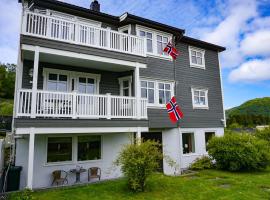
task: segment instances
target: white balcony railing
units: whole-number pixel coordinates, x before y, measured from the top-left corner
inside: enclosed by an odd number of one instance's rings
[[[147,99],[140,99],[140,107],[141,108],[137,109],[136,98],[134,97],[114,96],[109,94],[105,95],[85,94],[81,94],[74,92],[57,92],[38,90],[36,98],[36,107],[34,113],[31,107],[32,103],[32,90],[26,89],[20,89],[17,94],[16,111],[16,117],[29,116],[34,115],[34,117],[48,117],[75,118],[105,118],[109,119],[114,118],[138,118],[138,111],[140,111],[139,119],[143,119],[147,118]]]
[[[59,17],[27,11],[26,10],[23,17],[22,34],[27,35],[35,36],[43,38],[66,42],[76,44],[100,48],[125,53],[143,56],[147,55],[146,54],[146,43],[145,38],[140,37],[115,31],[94,26],[92,24],[84,22],[78,20],[76,21],[72,19],[64,19]]]

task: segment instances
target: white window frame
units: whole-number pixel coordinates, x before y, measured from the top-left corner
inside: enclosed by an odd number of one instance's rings
[[[128,31],[128,34],[131,34],[131,25],[129,24],[130,25],[126,25],[118,28],[118,31],[122,33],[125,31]]]
[[[209,109],[208,102],[208,89],[204,88],[192,87],[191,90],[192,95],[192,99],[193,109]],[[205,92],[205,105],[199,105],[195,103],[195,91],[199,91],[199,99],[200,97],[200,92]]]
[[[195,47],[189,46],[189,53],[190,67],[198,68],[201,69],[205,69],[205,51],[206,50]],[[192,63],[192,53],[190,52],[194,51],[196,52],[196,56],[198,52],[202,54],[202,64],[200,64]],[[197,60],[197,55],[196,58]]]
[[[56,134],[58,135],[50,135],[46,136],[46,149],[45,153],[44,166],[56,166],[65,164],[68,165],[80,164],[98,162],[102,162],[103,158],[103,150],[104,148],[103,143],[104,145],[103,138],[103,134],[91,134],[93,135],[85,134],[80,134],[71,136],[65,135],[60,135]],[[71,137],[72,139],[72,161],[53,162],[47,162],[48,146],[48,138],[52,138],[55,137]],[[78,161],[78,137],[81,136],[101,136],[101,158],[97,160],[92,160]]]
[[[123,96],[124,94],[123,90],[128,88],[129,90],[129,97],[133,96],[132,95],[132,76],[128,76],[119,78],[118,79],[120,87],[120,96]],[[128,81],[129,84],[127,88],[124,88],[124,81]]]
[[[140,35],[140,31],[142,31],[152,33],[152,43],[153,53],[149,52],[146,52],[147,56],[160,58],[162,59],[169,60],[173,61],[172,60],[171,56],[165,53],[166,54],[158,54],[157,47],[157,35],[168,38],[168,41],[172,40],[172,36],[174,35],[164,32],[160,31],[146,27],[138,25],[136,25],[136,32],[137,36],[141,37]]]
[[[78,89],[78,85],[79,77],[88,78],[94,79],[96,87],[95,88],[95,94],[99,94],[99,86],[101,75],[99,74],[95,74],[87,73],[72,71],[63,70],[52,68],[43,68],[43,90],[48,90],[47,84],[49,76],[49,73],[59,74],[63,75],[67,75],[68,89],[67,92],[71,92],[72,90],[72,79],[74,79],[74,90],[77,91]]]
[[[181,154],[185,157],[185,156],[196,155],[197,148],[196,145],[196,131],[192,131],[192,130],[190,131],[185,131],[181,133],[181,143],[182,141],[181,152],[182,150]],[[188,153],[183,153],[183,134],[193,134],[194,146],[194,152]]]
[[[141,80],[139,81],[154,82],[154,103],[147,103],[148,107],[157,108],[162,108],[166,109],[166,101],[164,104],[160,104],[159,101],[159,89],[158,84],[161,83],[166,84],[170,84],[171,97],[174,96],[174,83],[175,85],[174,81],[164,80],[156,80],[148,78],[141,78]]]

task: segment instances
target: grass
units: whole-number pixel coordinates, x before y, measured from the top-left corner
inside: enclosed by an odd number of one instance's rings
[[[128,190],[126,186],[126,180],[124,179],[77,187],[52,189],[44,191],[38,191],[33,193],[36,200],[48,200],[53,199],[62,200],[66,200],[70,199],[75,200],[85,200],[89,199],[94,200],[110,200],[114,199],[121,200],[154,200],[160,200],[158,199],[167,200],[174,199],[181,200],[202,200],[204,199],[209,200],[213,199],[228,200],[253,200],[270,199],[270,168],[267,170],[262,172],[244,173],[233,173],[215,170],[204,170],[193,176],[179,177],[171,177],[160,174],[155,174],[148,180],[145,192],[139,193],[133,193]],[[10,199],[15,199],[18,194],[13,194]]]
[[[1,97],[0,102],[0,116],[12,116],[13,114],[13,99],[2,99]]]

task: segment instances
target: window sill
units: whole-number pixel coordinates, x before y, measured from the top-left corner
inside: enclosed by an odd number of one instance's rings
[[[195,68],[201,69],[205,70],[205,66],[204,65],[200,65],[190,64],[190,67]]]
[[[157,58],[165,60],[172,61],[172,58],[170,56],[162,55],[148,53],[146,55],[149,57]]]
[[[89,163],[102,162],[102,159],[98,159],[100,160],[91,160],[81,161],[77,161],[77,164],[85,164]]]
[[[164,104],[160,105],[147,105],[147,108],[154,109],[166,109],[166,105]]]
[[[59,162],[45,163],[44,166],[46,167],[55,166],[68,165],[72,165],[76,164],[76,163],[72,161],[68,162],[62,161],[64,162]]]
[[[198,156],[202,155],[201,154],[195,153],[188,153],[186,154],[182,154],[183,157]]]
[[[204,110],[209,110],[209,107],[208,106],[206,107],[193,106],[193,109]]]

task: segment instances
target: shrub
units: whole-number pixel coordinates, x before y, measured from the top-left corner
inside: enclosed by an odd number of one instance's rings
[[[26,189],[22,191],[23,192],[18,193],[18,197],[17,195],[16,200],[34,200],[35,199],[32,194],[33,192],[33,191],[29,189]]]
[[[214,166],[211,159],[207,156],[203,156],[199,158],[198,158],[190,165],[190,169],[193,170],[199,170],[208,169],[212,169]]]
[[[222,137],[216,137],[211,140],[208,145],[208,152],[211,157],[216,161],[217,168],[224,169],[231,171],[252,170],[256,170],[265,169],[269,165],[270,161],[270,150],[268,145],[266,141],[259,139],[258,138],[248,134],[226,134]]]
[[[255,134],[255,136],[260,139],[267,141],[270,146],[270,128],[267,128],[263,130],[258,131],[260,130],[258,130]]]
[[[132,144],[126,145],[124,147],[120,153],[116,161],[116,165],[121,166],[121,170],[128,180],[128,184],[129,188],[133,191],[144,191],[146,180],[152,173],[156,171],[159,166],[160,161],[163,157],[160,149],[160,145],[156,142],[152,141],[144,141],[140,145],[136,144]]]

